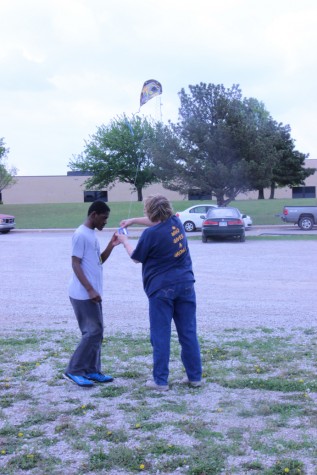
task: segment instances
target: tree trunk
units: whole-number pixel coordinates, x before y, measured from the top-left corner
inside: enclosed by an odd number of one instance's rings
[[[264,194],[264,190],[263,188],[259,188],[258,191],[258,197],[259,201],[261,199],[265,199]]]
[[[137,192],[138,200],[140,202],[144,201],[143,200],[142,187],[138,187],[140,188],[137,188]]]
[[[271,183],[270,194],[269,199],[274,199],[275,191],[275,183],[273,182]]]
[[[217,201],[217,206],[224,206],[225,203],[224,196],[223,194],[215,194]]]

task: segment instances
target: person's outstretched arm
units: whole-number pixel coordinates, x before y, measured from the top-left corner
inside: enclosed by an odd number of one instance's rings
[[[131,246],[127,235],[122,234],[118,234],[117,237],[119,241],[120,242],[122,243],[130,258],[134,250],[132,246]],[[133,259],[133,260],[135,263],[139,263],[139,261]]]
[[[120,226],[125,228],[134,224],[148,226],[153,226],[159,223],[157,222],[151,222],[149,218],[144,216],[145,217],[141,217],[129,218],[125,219],[120,222]]]

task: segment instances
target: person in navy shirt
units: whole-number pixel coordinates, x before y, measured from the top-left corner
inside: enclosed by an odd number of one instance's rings
[[[139,224],[148,226],[143,232],[134,250],[131,245],[128,236],[124,234],[118,234],[118,238],[134,262],[142,264],[142,273],[144,289],[149,301],[150,335],[153,352],[153,380],[147,381],[146,388],[162,391],[168,391],[171,326],[172,320],[174,321],[181,347],[181,358],[188,377],[183,381],[193,387],[197,387],[201,385],[202,372],[200,350],[197,334],[196,323],[196,298],[194,284],[195,280],[192,267],[192,263],[185,232],[182,223],[174,214],[170,202],[163,195],[153,195],[146,198],[144,206],[145,217],[125,219],[119,224],[124,228],[134,224]]]

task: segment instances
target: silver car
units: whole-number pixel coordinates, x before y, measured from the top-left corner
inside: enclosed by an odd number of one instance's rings
[[[10,215],[2,214],[0,214],[0,233],[4,234],[15,228],[15,217]]]

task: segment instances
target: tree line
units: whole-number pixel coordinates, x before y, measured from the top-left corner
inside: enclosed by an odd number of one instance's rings
[[[307,177],[316,171],[312,168],[304,168],[305,159],[309,156],[296,150],[290,127],[274,120],[266,109],[263,103],[254,98],[244,98],[239,86],[235,85],[227,89],[222,85],[200,83],[196,85],[190,85],[187,93],[184,88],[179,92],[180,104],[178,122],[171,123],[154,122],[136,115],[128,118],[124,115],[114,119],[107,125],[101,125],[85,144],[84,151],[68,163],[72,170],[87,172],[92,175],[86,182],[88,188],[99,189],[113,186],[116,181],[127,183],[137,191],[138,200],[142,200],[143,189],[152,183],[161,182],[165,188],[187,195],[189,190],[196,190],[204,195],[215,196],[218,205],[226,205],[240,193],[257,190],[259,199],[264,199],[264,188],[270,188],[270,198],[274,199],[274,192],[277,187],[302,185]]]

